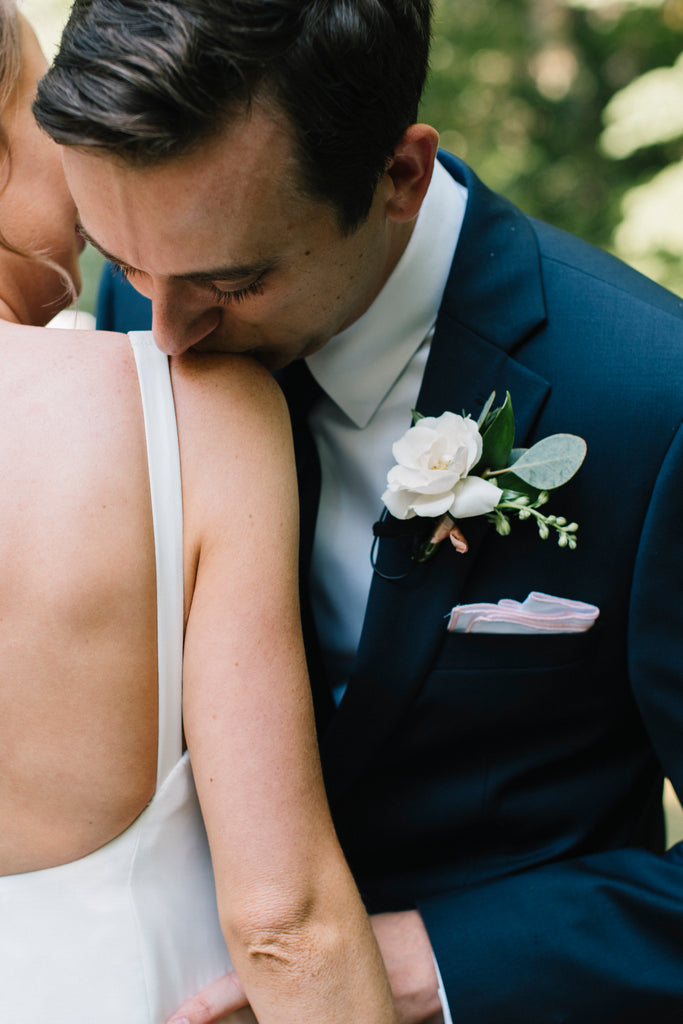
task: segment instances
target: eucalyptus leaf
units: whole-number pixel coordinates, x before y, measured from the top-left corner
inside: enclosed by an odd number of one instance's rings
[[[587,448],[585,441],[576,435],[568,434],[554,434],[540,441],[519,457],[514,463],[512,468],[515,476],[535,488],[542,490],[550,490],[561,486],[574,476],[584,460]],[[505,474],[500,474],[503,487],[507,483]]]
[[[529,449],[520,447],[511,450],[508,462],[508,469],[502,477],[501,482],[505,489],[508,489],[519,494],[525,494],[533,500],[535,500],[541,492],[540,488],[534,487],[521,479],[514,474],[514,465]]]
[[[510,393],[507,391],[504,403],[497,409],[489,413],[486,419],[482,435],[483,448],[481,457],[474,472],[481,470],[498,470],[507,466],[514,439],[515,428],[513,411]]]

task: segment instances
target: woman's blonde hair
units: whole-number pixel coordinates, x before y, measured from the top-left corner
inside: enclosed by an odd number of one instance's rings
[[[14,0],[0,0],[0,112],[4,109],[13,91],[19,76],[21,64],[21,41],[17,9]],[[4,138],[4,130],[0,125],[0,130]]]
[[[22,49],[21,32],[16,0],[0,0],[0,191],[4,189],[9,182],[11,174],[11,155],[8,135],[2,122],[2,118],[8,103],[12,97],[20,76],[22,61]],[[6,238],[0,225],[0,246],[14,255],[25,258],[49,267],[56,272],[65,285],[65,295],[71,302],[76,296],[76,290],[69,274],[45,254],[38,252],[29,252],[14,245]]]

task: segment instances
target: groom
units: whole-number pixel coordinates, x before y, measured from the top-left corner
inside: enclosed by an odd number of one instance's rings
[[[293,414],[302,501],[302,602],[328,795],[341,841],[374,923],[403,1022],[452,1020],[458,1024],[679,1022],[683,1014],[683,851],[664,851],[662,782],[665,775],[683,793],[682,492],[683,302],[603,253],[523,214],[484,186],[463,162],[438,150],[435,130],[415,122],[426,65],[430,17],[428,0],[155,0],[77,0],[56,63],[40,88],[37,119],[60,143],[85,234],[151,303],[156,343],[168,354],[217,349],[251,353],[280,374]],[[518,447],[559,432],[581,435],[588,444],[586,463],[544,510],[580,523],[576,551],[541,538],[530,517],[501,536],[482,515],[459,522],[470,549],[464,555],[446,540],[425,564],[412,559],[415,521],[379,520],[393,445],[410,424],[411,412],[478,414],[492,390],[511,395]],[[591,630],[522,634],[493,622],[489,632],[449,632],[446,618],[455,604],[524,599],[531,591],[587,602],[601,609]],[[208,1003],[230,1009],[234,978],[208,995]],[[115,297],[108,326],[141,327],[137,312],[127,322]],[[195,1005],[193,1021],[215,1019]]]

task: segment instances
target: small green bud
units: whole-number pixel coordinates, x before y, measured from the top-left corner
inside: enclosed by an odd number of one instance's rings
[[[496,532],[502,536],[506,536],[510,534],[511,530],[510,522],[506,516],[499,514],[496,523]]]

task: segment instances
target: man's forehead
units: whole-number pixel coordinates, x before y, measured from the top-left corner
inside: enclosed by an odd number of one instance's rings
[[[222,279],[246,276],[272,264],[278,255],[278,237],[286,244],[287,235],[305,220],[306,209],[310,204],[292,182],[289,157],[278,163],[261,152],[262,159],[250,168],[242,150],[231,145],[232,140],[222,139],[173,161],[142,168],[124,162],[114,154],[66,150],[64,157],[66,176],[79,209],[84,234],[97,250],[117,263],[141,270],[160,262],[164,275],[184,277],[229,270]]]
[[[190,196],[198,191],[205,192],[209,189],[230,191],[239,189],[262,188],[271,181],[274,188],[286,190],[290,195],[301,195],[301,175],[296,145],[286,116],[271,104],[254,103],[250,108],[216,129],[214,133],[187,149],[162,159],[127,159],[124,154],[94,147],[64,147],[65,165],[70,166],[86,165],[91,179],[109,183],[113,180],[130,191],[152,189],[159,183],[164,183],[169,201],[178,192]]]

